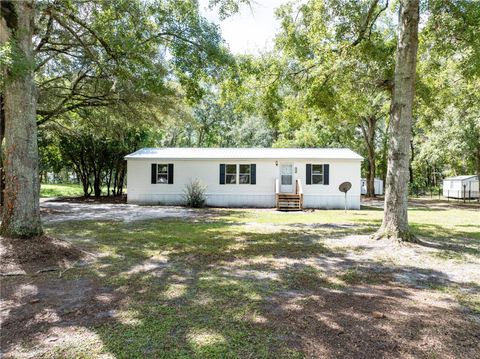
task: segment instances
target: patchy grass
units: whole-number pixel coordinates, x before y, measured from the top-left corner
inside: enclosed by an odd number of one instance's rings
[[[456,286],[438,285],[431,285],[430,288],[437,291],[450,294],[455,297],[459,304],[470,310],[471,312],[476,314],[480,314],[480,285],[477,283],[468,283],[468,285],[463,287]]]
[[[7,328],[27,343],[39,340],[38,332],[46,333],[69,323],[88,330],[74,344],[59,340],[43,348],[43,357],[194,358],[280,358],[365,356],[418,357],[434,351],[441,357],[475,357],[475,348],[468,337],[459,344],[455,341],[458,335],[473,335],[478,328],[464,329],[471,325],[459,311],[438,300],[438,294],[449,296],[473,313],[479,313],[478,283],[448,283],[448,273],[441,271],[443,264],[458,266],[478,255],[480,248],[480,219],[477,211],[465,209],[430,211],[420,208],[410,210],[410,220],[417,235],[428,242],[428,246],[409,247],[379,251],[378,243],[367,238],[380,224],[382,212],[374,209],[358,211],[320,211],[301,213],[282,213],[266,210],[198,210],[199,218],[151,220],[131,222],[111,221],[73,221],[46,225],[48,235],[69,240],[86,251],[96,254],[96,260],[87,266],[73,268],[59,277],[57,273],[23,279],[7,278],[7,287],[12,289],[12,298],[17,298],[19,287],[26,291],[35,283],[35,291],[44,295],[36,310],[29,296],[25,300],[30,311],[26,317],[40,319],[53,312],[55,316],[35,325],[23,326],[7,322]],[[418,284],[398,281],[403,276],[415,277],[432,284],[418,291]],[[372,311],[386,313],[385,325],[372,321]],[[349,242],[345,238],[360,235],[366,247]],[[417,255],[406,264],[402,262],[404,253]],[[59,303],[48,305],[48,301],[58,297]],[[433,342],[427,342],[423,334],[434,338]],[[445,282],[440,285],[433,281],[439,278]],[[81,297],[80,303],[73,301],[74,296]],[[427,267],[432,260],[437,267]],[[370,291],[368,298],[363,291]]]
[[[341,289],[344,287],[339,283],[334,281],[326,276],[320,269],[310,266],[305,266],[295,266],[284,271],[282,275],[287,287],[291,289],[309,290],[313,290],[317,289],[321,287],[326,288],[337,289]]]
[[[455,294],[456,299],[458,300],[460,304],[472,311],[473,313],[480,314],[480,289],[479,291],[478,288],[476,293],[470,293],[465,291],[457,290]]]
[[[373,271],[368,271],[360,270],[356,268],[351,268],[344,271],[338,275],[339,279],[347,284],[351,285],[366,284],[379,284],[388,282],[391,278],[387,275]]]
[[[433,256],[437,258],[448,260],[455,260],[461,262],[465,260],[465,256],[461,253],[451,250],[442,250],[444,251],[433,252],[432,255]]]
[[[81,184],[41,184],[40,191],[40,198],[64,197],[76,197],[83,196],[83,190]]]

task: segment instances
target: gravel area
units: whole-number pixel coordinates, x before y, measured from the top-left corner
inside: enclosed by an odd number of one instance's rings
[[[200,211],[178,206],[179,207],[171,206],[166,207],[156,206],[143,206],[131,204],[88,203],[82,203],[42,201],[41,206],[42,218],[45,223],[50,223],[66,221],[83,220],[113,220],[130,222],[134,221],[161,218],[192,218],[200,215]]]

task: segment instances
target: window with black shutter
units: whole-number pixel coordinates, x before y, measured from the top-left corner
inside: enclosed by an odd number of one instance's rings
[[[312,179],[312,184],[323,184],[324,177],[324,173],[323,169],[324,169],[323,165],[319,164],[312,164],[312,175],[311,173]]]
[[[306,185],[313,184],[329,185],[329,164],[307,164],[306,171]]]
[[[324,174],[324,179],[323,184],[325,185],[329,185],[329,164],[324,164],[324,170],[323,168]]]
[[[251,182],[251,165],[249,164],[240,164],[239,167],[239,184],[250,184]]]
[[[311,179],[312,169],[312,165],[310,164],[306,164],[306,183],[307,185],[311,185],[312,184]]]
[[[174,165],[173,163],[169,163],[168,166],[168,184],[173,184],[174,182]]]
[[[168,182],[168,164],[157,164],[157,184],[167,184]]]
[[[153,163],[151,165],[151,184],[156,184],[157,182],[157,164]]]
[[[237,165],[235,164],[226,164],[225,167],[225,184],[236,184],[237,182]]]
[[[220,164],[219,171],[219,183],[223,185],[224,183],[225,185],[225,164]]]

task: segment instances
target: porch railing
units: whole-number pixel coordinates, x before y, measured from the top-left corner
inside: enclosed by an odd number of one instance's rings
[[[300,206],[303,210],[303,190],[301,182],[299,179],[296,179],[296,195],[297,193],[300,197]]]
[[[276,206],[278,209],[279,202],[280,186],[280,182],[278,178],[275,181],[275,192]]]

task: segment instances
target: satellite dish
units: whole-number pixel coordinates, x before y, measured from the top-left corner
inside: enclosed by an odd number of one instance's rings
[[[346,193],[347,192],[351,189],[352,184],[349,182],[344,182],[342,183],[341,183],[339,187],[339,191]]]
[[[339,187],[339,191],[345,193],[345,211],[346,213],[347,205],[347,193],[351,188],[352,184],[349,182],[342,182]]]

